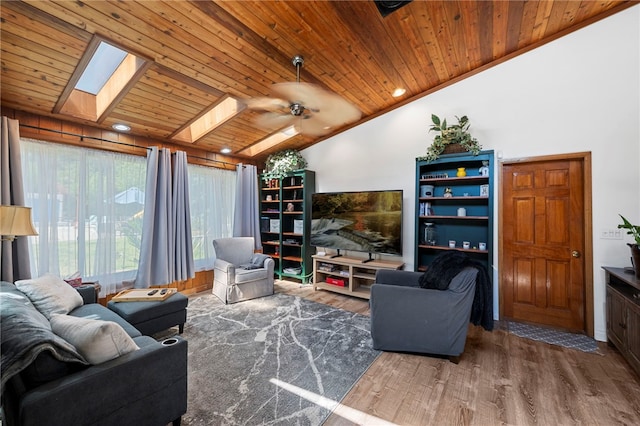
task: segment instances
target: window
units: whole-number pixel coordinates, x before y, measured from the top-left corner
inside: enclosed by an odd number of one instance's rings
[[[26,205],[32,207],[33,221],[39,236],[29,237],[32,277],[50,273],[66,277],[78,272],[84,281],[98,280],[102,287],[101,296],[114,293],[128,286],[135,277],[138,266],[145,195],[146,161],[144,157],[37,141],[22,138],[21,149]],[[214,255],[212,241],[216,238],[232,236],[234,207],[236,190],[236,172],[209,167],[188,165],[193,248],[196,271],[213,269]]]
[[[39,276],[48,272],[64,277],[78,272],[85,281],[98,280],[102,287],[102,295],[113,293],[119,290],[123,282],[133,280],[137,270],[139,257],[146,171],[146,157],[136,156],[22,139],[21,148],[26,205],[32,207],[34,225],[40,234],[36,237],[29,237],[32,275]]]
[[[236,172],[209,167],[194,165],[188,165],[189,177],[189,189],[193,245],[194,259],[196,271],[213,269],[214,255],[212,241],[217,238],[232,237],[233,227],[234,208],[236,189]]]

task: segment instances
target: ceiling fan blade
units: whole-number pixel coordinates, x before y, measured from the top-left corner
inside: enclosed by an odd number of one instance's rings
[[[330,133],[333,129],[333,128],[320,120],[316,119],[313,116],[307,119],[301,118],[295,122],[294,127],[300,134],[308,136],[321,136]]]
[[[287,99],[293,103],[298,103],[304,106],[306,110],[305,113],[322,122],[317,124],[309,125],[303,127],[312,127],[318,131],[322,127],[327,127],[336,128],[357,121],[361,116],[361,111],[352,104],[340,96],[311,83],[303,83],[293,82],[291,83],[280,83],[273,85],[272,91],[278,96]],[[323,134],[329,133],[332,130],[327,130]],[[324,122],[324,126],[320,125]]]
[[[308,109],[312,111],[317,111],[316,98],[326,91],[317,85],[309,83],[289,82],[277,83],[272,86],[272,92],[274,95],[287,100],[291,103],[298,103],[303,105]]]
[[[256,120],[256,124],[261,127],[272,130],[279,129],[289,126],[294,124],[299,117],[294,116],[289,113],[283,114],[276,113],[272,112],[267,112],[260,115]]]
[[[266,97],[260,97],[258,98],[253,98],[246,101],[247,106],[252,109],[257,109],[270,111],[284,109],[288,110],[289,106],[289,102],[283,99]]]
[[[275,83],[272,87],[273,97],[254,98],[247,101],[248,108],[270,111],[260,116],[256,121],[259,126],[269,129],[276,129],[294,125],[299,133],[310,136],[320,136],[330,133],[340,127],[358,120],[361,116],[361,111],[352,104],[337,94],[326,90],[315,84],[296,82]],[[292,115],[294,103],[304,107],[302,115]]]
[[[327,125],[336,128],[357,121],[361,116],[361,111],[352,104],[340,96],[334,93],[324,91],[316,96],[315,103],[318,107],[318,111],[312,113],[313,117],[318,119]]]

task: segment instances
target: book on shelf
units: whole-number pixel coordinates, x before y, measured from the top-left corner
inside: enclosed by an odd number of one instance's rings
[[[325,263],[319,263],[318,265],[318,269],[319,271],[328,272],[333,272],[337,269],[336,265]]]
[[[269,232],[270,230],[270,218],[268,217],[261,217],[260,222],[261,232]]]

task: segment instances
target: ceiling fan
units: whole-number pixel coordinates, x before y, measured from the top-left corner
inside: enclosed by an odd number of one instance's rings
[[[256,120],[259,126],[270,129],[281,129],[292,125],[301,134],[311,136],[321,136],[347,124],[357,121],[361,116],[361,111],[348,101],[336,94],[326,90],[315,84],[300,82],[300,69],[305,60],[301,55],[297,55],[291,60],[296,69],[296,82],[277,83],[272,86],[272,97],[255,98],[248,101],[249,108],[266,111]]]

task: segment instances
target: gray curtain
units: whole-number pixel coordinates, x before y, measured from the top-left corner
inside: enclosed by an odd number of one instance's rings
[[[257,168],[252,165],[237,164],[236,169],[237,174],[236,197],[234,215],[233,236],[238,237],[254,237],[255,245],[256,249],[261,250],[262,246],[260,237],[259,208],[258,179]]]
[[[191,223],[190,204],[188,177],[187,154],[183,151],[177,151],[173,158],[173,192],[172,207],[173,213],[172,217],[175,224],[175,260],[174,281],[183,281],[195,277],[195,271],[193,251]]]
[[[170,150],[154,147],[149,150],[147,161],[147,169],[145,199],[140,256],[137,274],[135,281],[135,288],[146,288],[152,285],[163,285],[193,277],[195,276],[191,236],[188,184],[186,154],[181,151],[176,154],[174,168]]]
[[[25,206],[20,149],[19,121],[2,116],[1,121],[0,172],[0,204],[7,205]],[[0,274],[2,280],[12,282],[23,279],[31,278],[28,242],[27,237],[18,237],[13,241],[2,241],[1,247]]]

